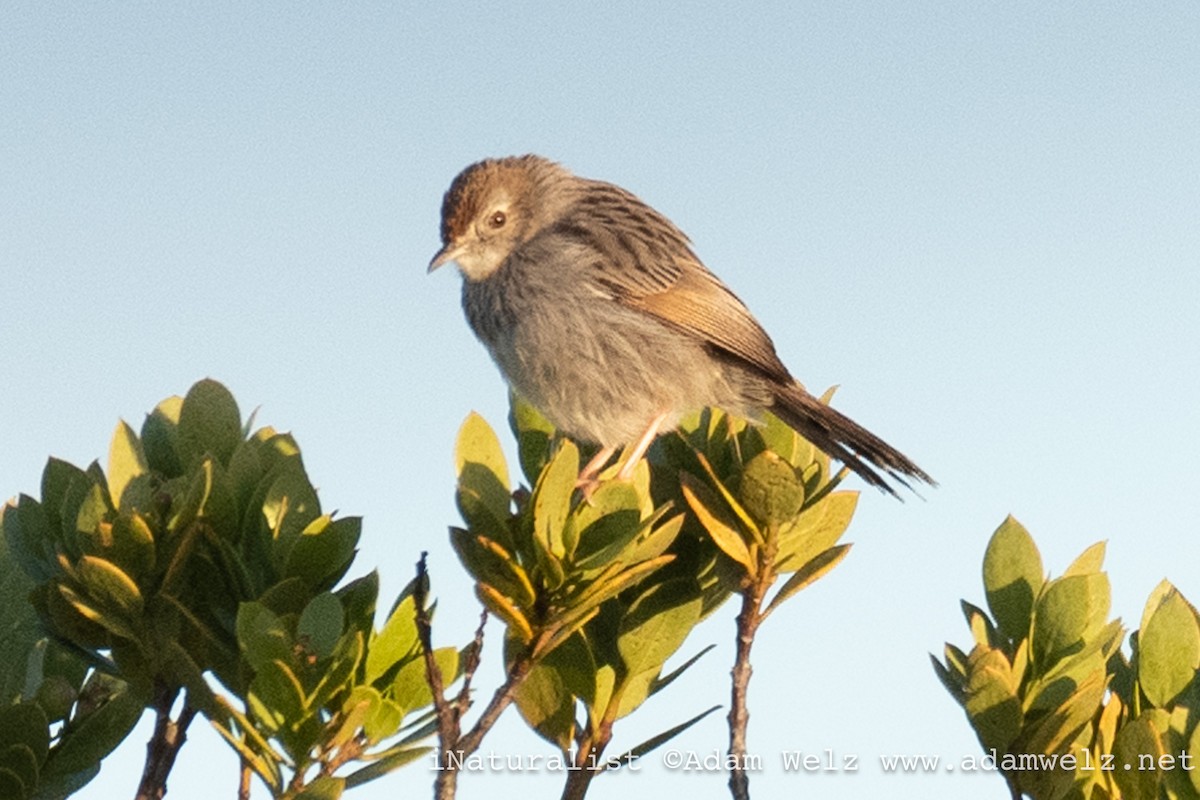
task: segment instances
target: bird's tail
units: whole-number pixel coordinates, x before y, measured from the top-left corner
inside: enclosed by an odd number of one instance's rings
[[[893,480],[910,489],[909,479],[913,479],[931,485],[937,484],[928,474],[907,457],[853,420],[817,399],[798,385],[776,388],[774,405],[771,410],[787,424],[832,458],[839,460],[869,483],[894,496],[896,492],[888,480]]]

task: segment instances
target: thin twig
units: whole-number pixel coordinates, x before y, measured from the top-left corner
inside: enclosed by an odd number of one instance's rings
[[[767,531],[766,540],[758,553],[755,574],[747,576],[741,589],[742,607],[736,619],[737,632],[735,661],[732,669],[731,706],[727,717],[730,731],[729,765],[730,775],[728,783],[733,800],[750,800],[749,776],[745,768],[747,749],[746,737],[749,718],[747,699],[749,684],[753,672],[750,657],[756,633],[766,616],[762,609],[766,595],[776,579],[775,561],[778,549],[778,528],[774,525]]]
[[[750,655],[756,631],[760,622],[759,607],[761,600],[751,588],[742,594],[742,608],[737,618],[737,634],[735,662],[731,672],[732,677],[731,706],[727,717],[730,731],[730,775],[728,784],[734,800],[749,800],[749,776],[742,767],[747,749],[746,738],[749,716],[747,697],[752,670]]]
[[[429,686],[438,723],[439,750],[437,775],[434,784],[436,800],[453,800],[456,792],[457,775],[466,759],[478,749],[484,737],[515,698],[516,691],[529,673],[533,664],[532,653],[538,652],[550,634],[544,632],[534,641],[526,652],[518,656],[510,667],[504,684],[497,689],[478,720],[464,736],[461,729],[461,719],[469,705],[470,681],[479,665],[487,613],[485,609],[467,654],[464,669],[464,685],[452,703],[445,698],[445,683],[436,662],[432,641],[432,623],[427,605],[429,581],[426,563],[427,553],[423,552],[417,564],[417,581],[414,589],[415,619]]]
[[[569,772],[560,800],[583,800],[593,779],[608,766],[602,762],[603,754],[611,740],[613,733],[613,724],[619,709],[620,694],[614,692],[602,719],[595,729],[580,738],[573,766]]]
[[[142,778],[136,794],[137,800],[161,800],[167,794],[167,779],[174,764],[179,750],[186,740],[186,732],[197,711],[186,699],[177,720],[172,720],[170,714],[174,702],[180,691],[179,687],[170,687],[160,681],[155,688],[154,706],[156,713],[155,729],[147,746],[147,754]]]
[[[415,622],[424,660],[426,680],[430,690],[437,720],[439,747],[438,769],[434,784],[434,795],[437,800],[453,800],[456,792],[457,770],[450,756],[459,741],[461,731],[457,709],[446,700],[443,677],[436,661],[432,640],[432,624],[427,603],[429,582],[427,567],[427,552],[423,551],[416,566],[417,574],[413,595],[415,607]]]
[[[467,647],[464,661],[463,676],[463,682],[458,695],[454,702],[460,719],[466,712],[470,704],[470,693],[472,680],[480,664],[486,623],[489,615],[487,609],[482,609],[480,616],[480,621],[471,644]]]
[[[252,770],[250,764],[242,758],[240,766],[238,792],[237,796],[239,800],[249,800],[250,796],[251,786]]]

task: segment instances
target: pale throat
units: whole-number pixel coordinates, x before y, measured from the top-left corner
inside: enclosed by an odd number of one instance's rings
[[[455,257],[455,261],[464,277],[469,281],[476,282],[486,279],[494,273],[503,263],[508,254],[501,248],[491,247],[483,249],[466,248]]]

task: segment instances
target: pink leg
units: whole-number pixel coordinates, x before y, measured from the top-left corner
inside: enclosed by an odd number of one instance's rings
[[[576,483],[577,487],[589,485],[595,483],[596,477],[617,449],[615,445],[610,445],[602,448],[587,464],[582,470]]]
[[[635,467],[657,435],[661,426],[667,419],[669,414],[663,413],[653,419],[643,435],[625,456],[625,461],[617,476],[621,480],[626,480],[630,478]]]

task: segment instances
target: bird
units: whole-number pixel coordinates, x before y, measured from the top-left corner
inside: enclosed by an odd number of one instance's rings
[[[817,447],[887,494],[897,495],[893,482],[911,488],[910,480],[937,485],[923,469],[873,433],[809,393],[781,361],[770,337],[744,304],[696,255],[688,237],[669,219],[629,191],[609,182],[579,177],[553,160],[531,154],[479,160],[459,172],[443,197],[440,222],[441,246],[428,265],[428,273],[454,261],[462,275],[462,303],[467,321],[515,393],[539,410],[557,429],[573,439],[600,447],[580,473],[578,486],[595,487],[597,477],[620,447],[626,448],[617,478],[627,480],[657,435],[672,430],[686,413],[711,406],[754,421],[768,410]]]

